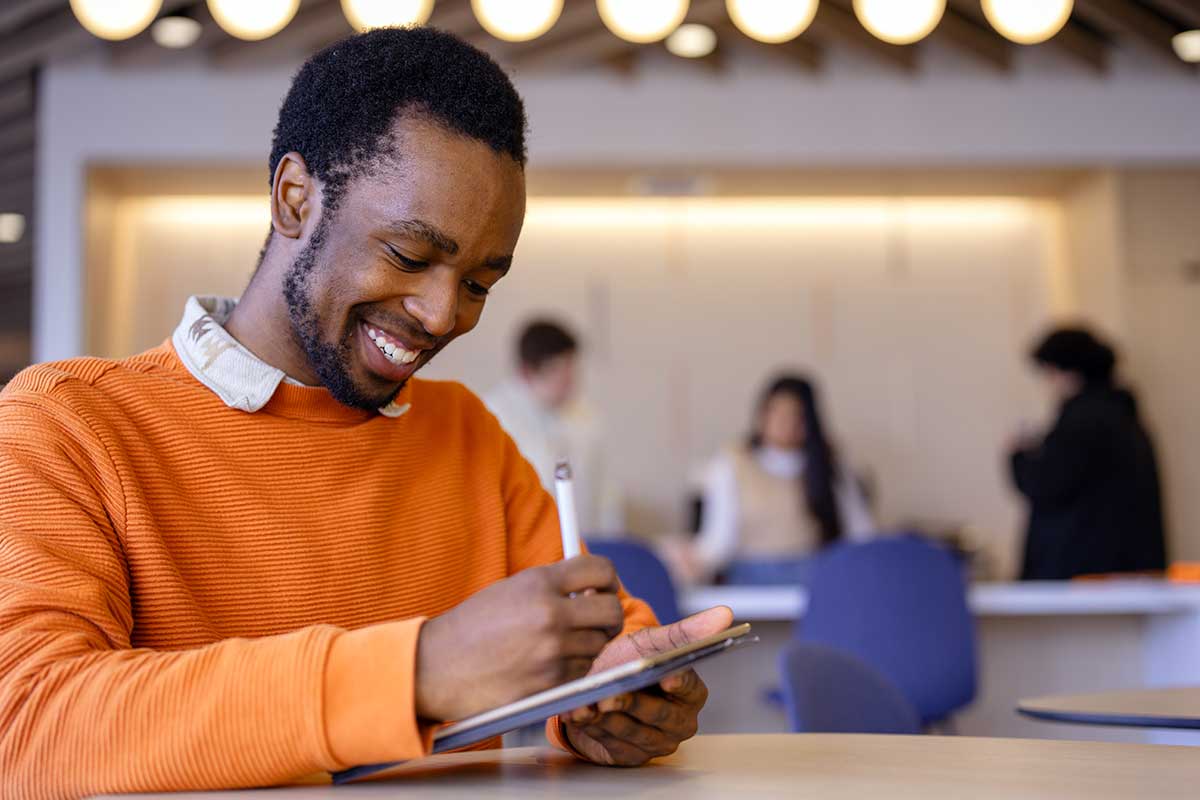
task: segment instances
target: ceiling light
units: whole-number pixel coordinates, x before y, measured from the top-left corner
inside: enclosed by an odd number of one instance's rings
[[[265,39],[277,33],[287,25],[295,15],[299,5],[299,0],[207,0],[209,11],[220,27],[233,36],[248,41],[255,41]]]
[[[656,42],[665,38],[683,22],[689,8],[689,0],[597,0],[598,11],[604,24],[619,37],[628,41],[641,44]]]
[[[1179,33],[1172,38],[1172,45],[1177,55],[1184,61],[1190,63],[1200,63],[1200,29]]]
[[[344,14],[351,26],[360,31],[378,27],[422,25],[428,21],[434,5],[433,0],[341,0],[341,6]]]
[[[1044,42],[1059,32],[1069,19],[1074,5],[1074,0],[982,0],[982,10],[991,26],[1004,37],[1018,44],[1030,45]]]
[[[876,37],[888,43],[900,45],[910,44],[921,40],[936,28],[946,9],[946,0],[854,0],[853,8],[861,24]]]
[[[25,218],[22,214],[14,213],[0,213],[0,243],[15,243],[20,241],[23,236],[25,228]]]
[[[537,38],[550,30],[557,21],[563,9],[563,0],[471,0],[472,8],[479,22],[486,31],[498,39],[515,42],[527,41]]]
[[[160,46],[171,49],[180,49],[188,47],[195,43],[201,35],[202,27],[197,20],[181,15],[170,15],[157,20],[153,24],[150,29],[151,38]]]
[[[76,17],[86,30],[98,37],[109,40],[120,40],[127,39],[139,33],[146,28],[159,12],[161,8],[161,0],[70,0],[70,6]]]
[[[814,19],[818,6],[818,0],[726,0],[728,14],[738,29],[751,38],[761,42],[776,44],[794,39],[806,30]]]
[[[680,26],[667,37],[665,44],[668,51],[677,56],[685,58],[701,58],[709,55],[716,49],[717,37],[714,31],[706,25],[691,23]]]

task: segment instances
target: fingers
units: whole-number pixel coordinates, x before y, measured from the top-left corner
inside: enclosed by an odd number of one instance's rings
[[[690,669],[667,676],[660,683],[660,689],[677,702],[690,706],[701,707],[706,703],[708,695],[707,687],[694,670]]]
[[[615,594],[619,587],[616,571],[609,560],[598,556],[587,554],[546,566],[557,591],[562,594],[580,593],[588,589],[593,589],[599,592]]]
[[[563,635],[561,654],[568,657],[580,657],[587,658],[589,662],[597,656],[611,638],[602,630],[588,629],[571,631]]]
[[[669,625],[639,630],[628,637],[630,644],[639,656],[647,656],[667,651],[714,634],[728,628],[733,618],[731,610],[723,605],[706,610]]]
[[[592,658],[588,657],[573,657],[564,659],[561,663],[562,665],[562,671],[560,677],[561,681],[568,681],[577,679],[586,676],[591,668]]]
[[[644,725],[655,728],[672,738],[678,740],[694,735],[695,729],[696,709],[692,709],[671,699],[647,692],[637,692],[602,701],[598,707],[599,711],[606,714],[624,714]]]
[[[615,594],[607,593],[595,593],[562,599],[568,627],[575,629],[594,629],[605,632],[605,641],[617,635],[624,625],[624,613],[619,600]]]
[[[676,751],[679,741],[658,729],[644,724],[624,713],[605,714],[596,722],[583,726],[583,731],[603,745],[617,763],[628,765],[637,765],[657,756],[667,755]]]

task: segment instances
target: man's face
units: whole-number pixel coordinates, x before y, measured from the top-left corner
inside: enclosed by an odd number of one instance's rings
[[[575,395],[577,380],[577,355],[572,351],[548,359],[537,369],[525,368],[521,371],[531,391],[540,404],[545,408],[556,411],[563,409]]]
[[[385,406],[409,377],[452,340],[476,327],[488,293],[509,268],[523,222],[525,202],[523,170],[515,160],[492,151],[486,144],[446,130],[420,118],[404,118],[394,126],[400,158],[367,175],[351,179],[333,215],[319,214],[306,246],[290,266],[283,283],[293,330],[318,378],[342,404],[369,409]]]

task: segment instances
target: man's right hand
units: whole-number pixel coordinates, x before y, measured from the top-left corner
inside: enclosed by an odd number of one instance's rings
[[[586,674],[597,654],[621,631],[625,617],[617,596],[618,580],[611,562],[598,556],[587,555],[526,570],[483,589],[449,611],[424,623],[417,646],[416,711],[419,717],[437,721],[455,720],[493,708]]]

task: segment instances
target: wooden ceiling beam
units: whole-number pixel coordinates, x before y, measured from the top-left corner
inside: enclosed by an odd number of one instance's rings
[[[1153,4],[1164,14],[1172,16],[1184,25],[1194,29],[1200,29],[1200,3],[1195,0],[1153,0]]]
[[[352,29],[345,17],[338,0],[314,0],[302,5],[295,18],[281,31],[268,39],[252,42],[243,41],[228,35],[208,48],[209,63],[222,68],[233,68],[257,65],[277,61],[289,61],[307,56],[352,33]]]
[[[201,26],[201,32],[196,42],[184,50],[165,48],[155,42],[149,29],[129,39],[108,44],[110,64],[117,67],[127,67],[157,65],[172,59],[179,54],[195,51],[206,51],[218,42],[230,38],[212,18],[203,0],[164,0],[159,18],[184,13],[195,19]]]
[[[66,4],[65,0],[6,0],[0,11],[0,36],[10,33],[16,30],[40,16],[47,15],[63,8]]]
[[[932,36],[949,44],[980,62],[1001,72],[1010,71],[1012,63],[1012,48],[1009,42],[993,30],[986,22],[982,24],[952,7],[948,7],[941,21]]]
[[[465,37],[483,31],[471,7],[469,0],[436,0],[428,25]]]
[[[22,31],[19,36],[8,37],[5,46],[0,52],[0,81],[28,73],[54,55],[65,52],[74,52],[93,46],[99,41],[83,28],[64,4],[64,9],[59,14],[41,19]]]
[[[820,69],[824,60],[824,49],[805,34],[789,41],[777,44],[766,43],[750,38],[743,33],[729,20],[715,24],[714,27],[720,37],[735,39],[755,48],[760,52],[787,59],[795,66],[807,71],[815,71]]]
[[[834,38],[902,72],[913,73],[917,66],[917,51],[914,45],[901,46],[890,44],[876,38],[862,26],[845,0],[822,0],[811,28],[816,37],[824,39]]]
[[[23,211],[32,208],[34,193],[34,176],[31,174],[20,178],[7,180],[0,185],[0,212]]]
[[[1173,49],[1171,40],[1181,29],[1155,12],[1130,0],[1078,0],[1075,12],[1115,36],[1128,35],[1145,46],[1151,51],[1167,59],[1181,68],[1189,70],[1195,69],[1178,58]]]
[[[1068,22],[1047,44],[1055,46],[1097,74],[1105,74],[1108,70],[1112,43],[1103,36],[1084,26],[1073,22]]]
[[[745,43],[763,52],[768,52],[787,59],[794,65],[806,70],[814,70],[819,68],[822,61],[822,50],[812,40],[804,35],[780,44],[769,44],[755,40],[740,31],[729,17],[724,0],[700,0],[692,4],[686,21],[704,24],[714,29],[719,38],[718,50],[727,50],[732,42]],[[716,58],[723,67],[726,53]]]
[[[30,115],[15,120],[7,124],[0,126],[0,153],[30,150],[35,146],[36,138],[36,127],[34,117]]]
[[[24,115],[28,116],[33,114],[35,90],[31,72],[27,73],[0,85],[0,122],[18,116]]]
[[[511,49],[511,61],[515,67],[521,69],[538,68],[556,64],[576,64],[590,60],[616,64],[626,70],[630,58],[634,59],[642,46],[620,39],[602,23],[594,3],[581,0],[566,5],[560,19],[548,33],[531,42],[519,44]]]
[[[0,154],[0,184],[12,180],[20,180],[27,176],[33,176],[35,169],[35,149],[31,146],[26,148],[7,151]]]
[[[1048,46],[1058,48],[1090,70],[1101,74],[1107,70],[1110,42],[1102,36],[1073,20],[1069,20],[1062,30],[1047,42],[1034,47]],[[950,6],[958,15],[966,18],[980,26],[991,27],[982,11],[979,0],[950,0]],[[1009,47],[1010,54],[1016,46]]]

